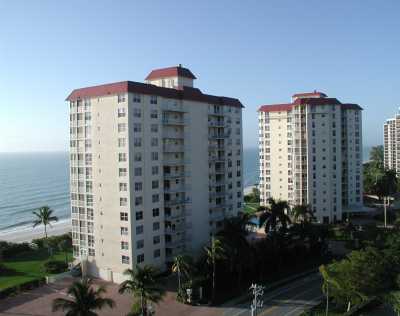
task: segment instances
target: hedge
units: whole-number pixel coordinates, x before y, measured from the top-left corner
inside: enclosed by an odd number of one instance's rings
[[[24,291],[30,290],[41,286],[46,283],[45,282],[45,278],[39,278],[41,279],[37,279],[26,282],[13,287],[10,287],[3,290],[0,290],[0,299],[10,296],[18,294]]]

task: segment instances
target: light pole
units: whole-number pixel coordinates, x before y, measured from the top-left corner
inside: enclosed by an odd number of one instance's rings
[[[191,288],[188,288],[186,291],[188,297],[187,300],[189,304],[191,304],[191,300],[192,290]]]
[[[251,316],[256,316],[257,314],[257,308],[261,308],[263,306],[263,302],[262,297],[264,293],[264,289],[265,287],[260,285],[254,284],[252,284],[250,288],[250,289],[252,292],[253,296],[253,300],[251,306]]]

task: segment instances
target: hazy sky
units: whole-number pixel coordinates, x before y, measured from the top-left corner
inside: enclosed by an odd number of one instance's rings
[[[301,0],[253,1],[164,1],[70,1],[0,1],[0,151],[43,151],[68,149],[68,107],[64,100],[71,90],[75,88],[123,80],[142,81],[151,69],[180,64],[191,69],[198,79],[194,84],[205,93],[238,97],[246,107],[244,111],[244,147],[257,147],[257,108],[263,104],[289,101],[293,93],[318,89],[344,102],[358,103],[364,107],[364,145],[382,144],[382,123],[397,112],[400,83],[400,1],[353,0],[320,1]]]

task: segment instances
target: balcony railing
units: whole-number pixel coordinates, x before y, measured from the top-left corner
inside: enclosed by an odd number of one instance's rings
[[[185,147],[182,143],[182,145],[177,145],[170,144],[166,145],[163,145],[163,151],[166,152],[183,152],[185,151]]]
[[[166,125],[183,125],[187,124],[187,120],[183,118],[179,119],[173,118],[163,118],[162,121],[163,124]]]
[[[167,131],[163,131],[162,135],[164,139],[165,138],[178,139],[183,139],[185,136],[183,132],[175,132]]]
[[[190,198],[176,198],[178,199],[164,200],[164,205],[168,207],[178,205],[190,204],[191,202]]]
[[[186,171],[186,172],[169,173],[164,173],[164,179],[170,179],[181,178],[188,177],[190,176],[190,172]]]
[[[182,105],[178,104],[171,103],[167,102],[164,102],[161,107],[161,108],[163,111],[180,112],[186,112]]]

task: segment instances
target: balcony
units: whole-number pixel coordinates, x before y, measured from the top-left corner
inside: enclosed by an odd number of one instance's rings
[[[209,127],[221,127],[221,128],[226,126],[227,124],[225,122],[221,121],[209,121],[208,124]]]
[[[209,195],[211,198],[224,197],[226,197],[224,196],[228,193],[224,191],[220,191],[218,192],[210,192]]]
[[[182,159],[176,158],[169,158],[171,159],[165,158],[167,159],[163,159],[163,164],[167,166],[178,166],[188,164],[190,164],[190,160],[188,159],[180,158]]]
[[[230,134],[228,133],[218,133],[214,134],[209,134],[209,139],[220,139],[229,138],[230,136]]]
[[[190,177],[190,172],[177,172],[175,173],[164,173],[164,179],[172,179],[181,178]]]
[[[179,145],[171,144],[167,144],[169,145],[163,145],[163,151],[166,152],[184,152],[185,150],[185,148],[183,144]]]
[[[162,121],[163,124],[166,125],[185,125],[187,124],[187,120],[183,118],[163,118]]]
[[[187,206],[186,205],[185,209],[181,210],[178,212],[173,212],[170,214],[165,214],[165,219],[168,220],[172,220],[184,218],[184,217],[189,216],[192,214],[191,211],[191,209],[187,208]]]
[[[182,113],[186,112],[182,105],[174,103],[166,102],[164,102],[161,107],[162,111],[178,112]]]
[[[209,156],[209,162],[224,162],[226,158],[224,158],[226,157],[222,155],[220,156]]]
[[[171,187],[164,187],[164,193],[175,193],[184,192],[190,190],[190,185],[186,184],[182,184],[184,185],[179,185]]]
[[[190,198],[179,198],[175,199],[169,200],[164,200],[164,204],[166,207],[170,207],[178,205],[190,204],[191,203]]]
[[[209,146],[209,150],[224,150],[225,148],[224,144],[210,144]]]
[[[168,241],[165,242],[165,247],[168,248],[175,248],[181,246],[183,246],[185,243],[185,239],[183,238],[180,239]]]
[[[178,139],[184,139],[184,137],[185,137],[183,132],[177,132],[167,131],[163,131],[162,136],[163,138]]]

